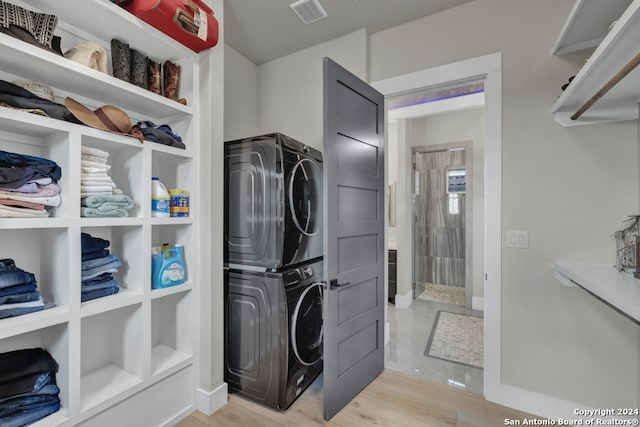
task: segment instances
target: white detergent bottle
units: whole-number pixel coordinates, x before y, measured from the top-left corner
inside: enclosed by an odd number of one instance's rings
[[[160,182],[158,177],[152,177],[152,204],[151,213],[152,217],[170,217],[170,196],[165,186]]]

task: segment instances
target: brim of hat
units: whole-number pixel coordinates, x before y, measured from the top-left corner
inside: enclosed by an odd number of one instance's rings
[[[70,97],[66,97],[64,101],[65,105],[69,110],[78,120],[86,125],[103,130],[107,131],[111,131],[101,121],[94,112],[80,103]]]

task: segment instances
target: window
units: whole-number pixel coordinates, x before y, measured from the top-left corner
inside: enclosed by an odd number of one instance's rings
[[[460,167],[451,167],[447,169],[447,193],[464,193],[466,190],[466,172],[464,168]]]

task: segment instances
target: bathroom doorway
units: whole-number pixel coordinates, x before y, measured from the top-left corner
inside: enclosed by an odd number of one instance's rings
[[[414,147],[412,156],[413,174],[412,190],[413,246],[413,279],[416,298],[471,308],[473,291],[471,237],[473,233],[472,215],[473,203],[468,204],[466,200],[473,200],[472,151],[472,140],[433,146]]]

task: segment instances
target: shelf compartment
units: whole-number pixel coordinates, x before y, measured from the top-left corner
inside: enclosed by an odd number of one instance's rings
[[[16,350],[34,348],[44,348],[49,352],[59,365],[58,372],[56,375],[57,384],[60,389],[59,395],[61,406],[61,410],[38,422],[48,425],[57,425],[58,422],[67,418],[68,412],[70,393],[69,394],[70,382],[70,348],[69,329],[67,323],[62,323],[37,330],[0,340],[0,351],[2,353]]]
[[[153,150],[152,154],[152,177],[158,177],[159,179],[168,190],[176,189],[180,189],[189,191],[189,217],[192,217],[195,210],[193,201],[198,198],[193,183],[196,182],[196,163],[191,157],[178,157],[168,153]],[[172,217],[171,221],[185,217]]]
[[[194,330],[192,303],[192,294],[189,290],[184,291],[153,300],[151,310],[152,347],[152,356],[151,375],[155,376],[172,369],[180,369],[192,362],[193,354],[193,334]],[[174,288],[180,288],[180,284]]]
[[[195,243],[195,239],[192,232],[193,227],[189,224],[173,224],[169,225],[152,225],[152,246],[162,246],[163,243],[168,243],[172,248],[177,244],[182,244],[182,253],[185,266],[186,278],[187,283],[193,280],[190,269],[194,265],[194,259],[196,248]],[[149,260],[151,260],[151,247],[149,249]],[[177,287],[184,286],[179,284]],[[166,218],[169,220],[174,218]]]
[[[632,274],[618,271],[614,266],[603,264],[594,264],[574,262],[556,261],[553,265],[556,276],[562,284],[569,286],[576,285],[637,322],[640,322],[640,280],[635,279]]]
[[[139,338],[143,336],[143,323],[141,303],[88,317],[83,318],[81,324],[81,382],[80,387],[81,405],[81,411],[86,411],[117,396],[143,382],[143,341]]]
[[[149,119],[153,121],[163,121],[168,118],[193,116],[193,106],[186,106],[179,103],[118,79],[110,75],[89,68],[83,65],[7,35],[0,32],[0,55],[3,59],[2,70],[6,73],[45,84],[52,88],[57,97],[56,102],[62,103],[65,96],[71,96],[86,105],[87,100],[96,100],[87,106],[93,109],[106,104],[111,104],[126,111],[132,117]],[[71,81],[74,92],[68,92],[58,88],[68,88]],[[81,2],[95,4],[101,2]]]
[[[571,120],[571,116],[579,109],[619,71],[635,57],[640,51],[637,41],[640,37],[640,0],[634,0],[621,16],[614,27],[609,31],[593,54],[554,104],[552,110],[558,123],[565,127],[588,124],[633,120],[638,119],[638,98],[640,94],[640,67],[636,68],[610,90],[577,120]]]
[[[111,244],[108,248],[110,255],[116,255],[123,264],[113,276],[117,281],[120,289],[117,294],[82,302],[83,315],[92,314],[102,309],[106,310],[114,304],[118,305],[127,304],[128,299],[134,298],[131,302],[137,302],[136,298],[140,297],[144,292],[143,287],[149,271],[148,264],[141,260],[140,255],[143,251],[144,231],[144,226],[116,226],[112,227],[83,227],[81,231],[92,236],[108,240]],[[81,298],[78,293],[77,298]]]
[[[0,118],[0,125],[7,125],[7,127],[1,127],[0,138],[0,145],[3,151],[19,154],[44,158],[54,161],[62,169],[62,176],[59,182],[61,189],[60,195],[62,202],[60,206],[52,208],[52,217],[65,217],[71,215],[72,209],[69,202],[71,191],[69,183],[68,173],[71,163],[68,139],[70,133],[53,128],[35,126],[33,130],[26,130],[26,123],[12,121],[5,118]],[[41,218],[27,218],[31,220]],[[9,132],[10,129],[17,132]],[[34,118],[35,115],[28,114]],[[0,107],[1,112],[4,107]],[[24,131],[27,133],[19,133]]]
[[[136,138],[131,141],[123,141],[117,142],[109,139],[107,134],[105,138],[100,138],[85,136],[82,139],[82,145],[108,152],[109,156],[106,163],[112,167],[107,173],[115,184],[121,190],[134,201],[135,205],[129,212],[129,217],[143,217],[144,196],[144,157],[143,146]]]
[[[0,249],[0,258],[9,258],[13,259],[17,267],[34,274],[37,282],[37,289],[44,300],[53,303],[57,306],[68,310],[70,305],[70,297],[69,284],[71,280],[70,267],[70,252],[69,233],[67,228],[37,228],[33,229],[0,229],[0,241],[13,243],[9,245],[3,245]],[[37,317],[47,318],[49,309],[16,317],[23,318],[41,313]],[[0,318],[0,325],[5,319]]]
[[[600,0],[577,0],[574,5],[553,49],[553,53],[557,55],[565,55],[583,50],[597,47],[602,41],[608,32],[609,25],[619,18],[627,7],[631,4],[632,0],[610,0],[603,2]]]

